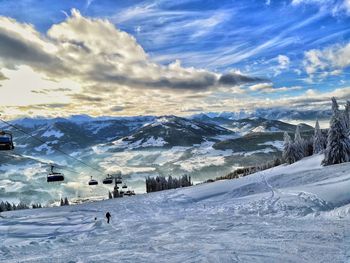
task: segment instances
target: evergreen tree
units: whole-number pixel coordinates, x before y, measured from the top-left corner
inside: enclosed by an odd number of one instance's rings
[[[282,156],[286,163],[291,164],[301,159],[302,158],[302,154],[300,146],[295,143],[293,143],[288,133],[286,131],[284,134],[284,146]],[[261,171],[261,167],[257,167],[257,171]],[[296,137],[297,141],[298,139],[298,134]]]
[[[291,163],[292,163],[290,158],[291,146],[291,139],[288,133],[286,132],[284,132],[284,140],[282,156],[285,161],[286,162],[290,164]]]
[[[301,136],[300,132],[299,125],[297,125],[295,133],[294,142],[294,153],[296,161],[300,160],[301,159],[305,156],[307,151],[306,148],[305,142]]]
[[[69,205],[69,202],[67,197],[65,197],[64,201],[64,205]]]
[[[113,199],[112,193],[109,191],[108,197],[110,198],[108,199]]]
[[[332,101],[332,109],[333,113],[330,122],[330,127],[328,132],[327,143],[327,147],[325,151],[325,157],[323,161],[323,165],[329,165],[341,163],[350,161],[350,140],[348,136],[348,132],[344,122],[343,114],[339,111],[339,107],[335,98],[333,96]]]
[[[315,125],[315,129],[313,139],[313,153],[316,154],[323,152],[325,148],[324,149],[325,143],[325,139],[320,128],[318,120],[317,120]]]
[[[350,102],[348,99],[345,106],[345,109],[343,113],[343,117],[344,125],[348,133],[349,136],[350,130]]]
[[[60,204],[60,206],[64,206],[64,201],[61,197]]]

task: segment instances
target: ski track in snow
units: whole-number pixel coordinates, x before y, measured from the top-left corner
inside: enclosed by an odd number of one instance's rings
[[[349,250],[350,246],[349,228],[350,208],[348,195],[350,184],[349,164],[321,168],[320,163],[322,156],[315,156],[289,166],[280,166],[236,180],[222,181],[185,188],[98,202],[65,207],[15,211],[3,213],[0,219],[0,262],[6,262],[349,262],[350,258]],[[106,224],[104,216],[107,210],[112,214],[111,224]]]

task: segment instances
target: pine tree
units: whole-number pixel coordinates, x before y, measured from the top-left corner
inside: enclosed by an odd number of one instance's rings
[[[60,204],[60,206],[64,206],[64,201],[61,197]]]
[[[299,125],[297,125],[295,133],[294,142],[294,149],[296,162],[304,157],[305,157],[306,153],[306,147],[305,142],[301,136],[300,132]]]
[[[348,99],[345,106],[345,109],[343,113],[344,123],[344,125],[348,133],[349,136],[350,130],[350,102]]]
[[[320,153],[324,151],[325,142],[324,137],[320,128],[318,120],[317,120],[315,125],[315,129],[313,139],[313,153],[316,154]]]
[[[284,144],[282,156],[285,161],[286,162],[290,164],[294,162],[291,157],[292,145],[291,139],[288,133],[286,132],[284,132]]]
[[[64,205],[69,205],[69,202],[67,197],[65,197],[64,201]]]
[[[110,198],[108,199],[113,199],[112,193],[109,191],[108,197]]]
[[[339,110],[339,107],[335,98],[333,96],[332,101],[332,107],[333,113],[330,122],[330,127],[328,132],[327,143],[327,147],[325,151],[325,157],[323,161],[323,165],[329,165],[341,163],[350,161],[350,140],[348,136],[348,132],[344,122],[343,116]]]

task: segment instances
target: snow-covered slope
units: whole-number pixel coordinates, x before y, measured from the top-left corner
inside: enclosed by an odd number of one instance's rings
[[[0,222],[0,261],[5,262],[241,262],[347,262],[349,258],[350,179],[349,164],[321,167],[322,155],[317,155],[288,166],[284,165],[239,179],[199,185],[192,187],[105,201],[65,207],[3,213]],[[112,215],[112,223],[108,226],[103,218],[106,211],[110,211]]]

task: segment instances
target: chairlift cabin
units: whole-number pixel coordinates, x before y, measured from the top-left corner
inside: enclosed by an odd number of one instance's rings
[[[119,176],[115,178],[115,184],[122,184],[122,178]]]
[[[0,131],[0,150],[4,151],[7,150],[12,150],[14,149],[13,138],[12,134],[8,132],[2,131]]]
[[[127,187],[127,185],[125,184],[121,187],[124,189],[128,188]]]
[[[106,175],[108,176],[104,179],[103,180],[103,184],[112,184],[113,182],[113,177],[109,175]]]
[[[62,173],[58,173],[53,171],[54,170],[54,166],[51,166],[51,171],[47,176],[47,181],[48,183],[53,182],[59,182],[64,181],[64,175]]]
[[[88,183],[89,186],[98,185],[98,181],[92,178],[92,175],[91,178]]]

